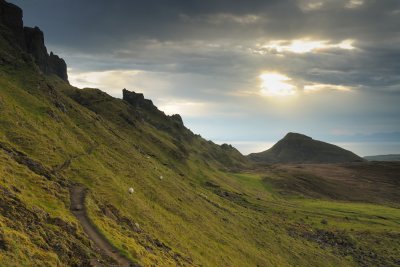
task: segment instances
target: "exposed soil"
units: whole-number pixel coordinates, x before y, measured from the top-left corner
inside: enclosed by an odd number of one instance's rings
[[[71,199],[71,211],[77,218],[81,224],[85,232],[93,242],[100,250],[100,254],[101,253],[115,260],[116,264],[115,266],[127,267],[132,266],[139,266],[127,260],[127,258],[120,254],[98,230],[91,222],[87,215],[85,204],[85,199],[87,191],[83,186],[76,185],[71,187],[70,193]],[[94,260],[91,261],[92,265],[97,266],[103,266]]]

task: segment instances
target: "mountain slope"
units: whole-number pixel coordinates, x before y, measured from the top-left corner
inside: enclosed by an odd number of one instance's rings
[[[45,72],[31,53],[22,47],[19,37],[21,22],[16,29],[1,22],[0,46],[0,266],[89,266],[94,262],[103,266],[112,266],[117,263],[97,249],[85,233],[82,225],[70,209],[74,205],[70,191],[74,188],[87,188],[85,206],[88,217],[104,238],[125,258],[142,266],[341,266],[373,265],[395,266],[397,252],[400,247],[398,225],[400,214],[391,198],[388,205],[321,202],[315,199],[293,200],[285,198],[276,192],[279,188],[264,182],[266,174],[272,179],[281,174],[273,169],[254,169],[252,163],[230,145],[219,146],[196,135],[186,128],[179,115],[167,116],[141,94],[125,91],[123,99],[116,99],[97,89],[77,89],[68,84],[62,75]],[[134,188],[134,193],[130,194],[128,188]],[[351,213],[350,220],[343,219]],[[330,224],[319,223],[323,219]]]
[[[363,159],[351,152],[334,145],[326,143],[321,141],[315,140],[310,137],[296,133],[288,133],[284,138],[279,141],[271,148],[263,152],[249,154],[248,158],[256,162],[277,163],[329,163],[352,162],[361,162]]]

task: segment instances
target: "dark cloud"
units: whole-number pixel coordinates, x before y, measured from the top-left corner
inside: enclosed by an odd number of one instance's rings
[[[145,1],[71,0],[67,1],[57,0],[25,1],[21,0],[14,0],[14,2],[24,7],[26,20],[30,23],[38,24],[43,27],[50,36],[51,40],[72,47],[76,45],[81,49],[85,48],[93,48],[93,43],[102,39],[103,43],[96,43],[96,47],[109,44],[122,44],[132,38],[138,38],[164,40],[174,40],[226,38],[230,39],[245,38],[292,38],[307,35],[338,39],[353,37],[368,39],[381,36],[388,37],[387,32],[396,32],[400,25],[399,15],[400,3],[396,0],[377,1],[365,0],[362,5],[356,8],[345,8],[346,3],[351,1],[334,1],[256,0],[239,1],[225,0],[197,0],[167,1],[153,0]],[[326,3],[318,10],[304,11],[300,8],[303,2],[319,2]],[[241,25],[237,17],[252,15],[260,18],[252,23]]]
[[[78,82],[98,85],[105,84],[104,89],[118,96],[117,89],[124,82],[133,87],[138,87],[160,104],[170,100],[208,103],[209,112],[192,117],[188,115],[187,123],[207,137],[221,139],[228,131],[231,136],[224,139],[257,139],[275,137],[285,131],[294,130],[318,133],[322,136],[328,136],[328,131],[369,132],[400,131],[399,115],[400,83],[400,0],[230,0],[151,0],[143,1],[121,0],[116,1],[102,0],[9,0],[24,9],[25,24],[40,26],[44,31],[48,46],[66,59]],[[300,98],[289,105],[259,96],[260,82],[258,77],[262,71],[275,71],[285,74],[300,92]],[[326,41],[332,47],[303,54],[262,48],[263,43],[285,39],[288,46],[295,39]],[[327,92],[304,95],[301,87],[311,84],[327,85]],[[354,49],[348,51],[337,46],[345,40],[353,40]],[[335,85],[353,89],[352,93],[334,92]],[[102,81],[97,83],[90,80],[100,76]],[[140,71],[131,75],[130,70]],[[262,120],[270,122],[263,125]]]

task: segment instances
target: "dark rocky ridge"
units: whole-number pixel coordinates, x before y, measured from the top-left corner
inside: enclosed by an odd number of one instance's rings
[[[123,89],[123,100],[136,107],[139,107],[144,109],[148,111],[152,111],[155,112],[159,111],[157,107],[155,106],[151,100],[147,99],[145,99],[143,94],[141,93],[136,93],[132,91],[129,91],[125,89]]]
[[[365,161],[363,159],[352,152],[331,144],[316,140],[304,135],[296,133],[288,133],[285,137],[278,142],[271,148],[263,152],[257,153],[253,153],[248,156],[251,160],[258,162],[271,163],[334,163],[357,162]]]
[[[0,23],[4,26],[11,32],[13,36],[12,40],[7,40],[18,46],[33,57],[35,63],[44,74],[49,75],[54,74],[68,82],[67,65],[63,59],[52,53],[48,54],[44,41],[44,36],[42,31],[37,27],[32,28],[23,26],[23,13],[20,8],[10,3],[8,3],[4,0],[0,0]]]
[[[32,28],[28,27],[24,27],[24,33],[25,39],[26,51],[34,57],[36,63],[42,71],[46,74],[54,74],[58,76],[63,80],[68,81],[67,70],[67,66],[64,60],[51,52],[48,54],[46,47],[44,43],[44,36],[42,31],[37,27]]]
[[[136,108],[140,108],[154,114],[175,122],[178,126],[184,126],[183,121],[180,115],[179,114],[175,114],[170,116],[168,116],[163,112],[158,109],[153,103],[151,100],[144,98],[144,96],[142,93],[138,93],[125,89],[124,88],[122,92],[123,94],[123,100],[127,102]]]

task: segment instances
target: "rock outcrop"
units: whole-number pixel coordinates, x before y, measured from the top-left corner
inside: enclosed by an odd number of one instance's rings
[[[7,2],[3,0],[0,0],[0,23],[10,30],[19,46],[23,47],[25,46],[24,39],[24,34],[23,23],[22,16],[23,18],[23,13],[22,9],[15,5]]]
[[[125,89],[123,89],[123,100],[124,100],[133,106],[138,107],[139,107],[148,111],[159,112],[158,108],[154,105],[152,101],[148,99],[145,99],[143,94],[141,93],[136,93],[132,91],[129,91]]]
[[[11,43],[20,47],[22,51],[26,52],[32,56],[36,64],[43,73],[47,75],[55,74],[63,80],[68,82],[67,65],[63,59],[52,53],[48,54],[44,41],[44,36],[42,31],[37,27],[32,28],[23,26],[23,13],[20,8],[3,0],[0,0],[0,23],[7,28],[12,35],[12,38],[5,38]]]
[[[44,43],[44,35],[42,31],[37,27],[32,28],[28,27],[24,27],[24,34],[26,47],[26,51],[33,56],[35,62],[39,67],[43,73],[48,74],[54,74],[66,81],[68,81],[67,70],[67,66],[64,60],[51,52],[49,56],[46,47]]]
[[[169,116],[167,115],[156,107],[151,100],[144,98],[144,95],[142,93],[138,93],[124,89],[123,88],[122,94],[123,92],[123,100],[127,102],[131,105],[136,108],[142,109],[154,115],[158,116],[164,120],[170,122],[177,128],[184,128],[184,124],[182,119],[180,115],[178,114],[174,114]],[[167,130],[170,128],[169,127],[158,125],[158,128],[162,130]]]
[[[181,126],[185,125],[183,123],[182,117],[178,114],[174,114],[168,117],[179,125],[183,125]]]

